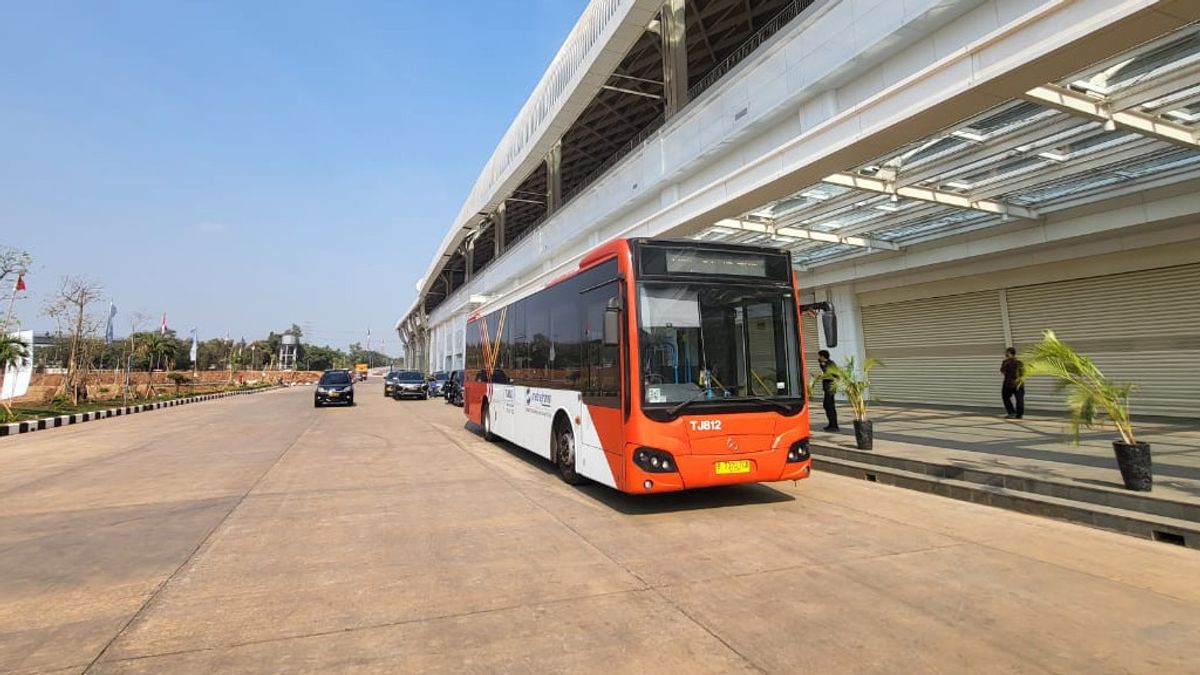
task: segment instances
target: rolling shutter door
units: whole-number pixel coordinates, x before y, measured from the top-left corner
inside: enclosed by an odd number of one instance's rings
[[[997,290],[866,306],[861,307],[866,354],[884,362],[872,372],[873,394],[878,401],[983,406],[999,406],[1001,382],[999,368],[1005,346],[999,294]]]
[[[1043,329],[1053,329],[1060,339],[1090,357],[1106,375],[1118,381],[1135,382],[1140,386],[1131,399],[1134,414],[1200,417],[1200,265],[1181,266],[1008,289],[1007,298],[1013,339],[1020,350],[1040,340]],[[1050,381],[1038,377],[1027,384],[1027,407],[1034,409],[1063,409],[1062,397],[1053,393]]]

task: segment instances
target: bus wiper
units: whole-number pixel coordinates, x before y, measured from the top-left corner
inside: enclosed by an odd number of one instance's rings
[[[747,396],[742,400],[751,400],[761,402],[775,407],[786,414],[791,414],[793,411],[791,407],[779,401],[761,396]]]
[[[685,408],[706,396],[710,393],[709,390],[703,390],[690,398],[674,406],[667,411],[668,417],[675,418]]]

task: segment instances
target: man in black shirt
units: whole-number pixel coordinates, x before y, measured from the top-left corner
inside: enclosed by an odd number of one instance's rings
[[[1024,411],[1024,386],[1020,382],[1020,378],[1023,373],[1023,364],[1016,356],[1016,350],[1010,346],[1005,353],[1005,358],[1000,368],[1003,377],[1002,396],[1006,412],[1006,419],[1022,419]]]
[[[828,420],[828,424],[823,430],[829,432],[836,432],[840,430],[838,426],[834,394],[834,385],[831,379],[822,379],[823,395],[823,407]],[[818,353],[818,361],[823,373],[828,371],[829,368],[833,363],[827,350],[820,350]]]

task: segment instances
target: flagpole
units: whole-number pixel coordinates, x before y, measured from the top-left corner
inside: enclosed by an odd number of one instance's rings
[[[15,302],[15,297],[21,278],[19,275],[17,284],[15,283],[11,292],[5,319],[3,326],[3,330],[7,333],[10,324]]]

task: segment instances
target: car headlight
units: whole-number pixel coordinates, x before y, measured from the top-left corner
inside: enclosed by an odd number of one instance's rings
[[[316,393],[329,393],[328,389],[324,387],[317,387],[316,391],[318,392]]]

